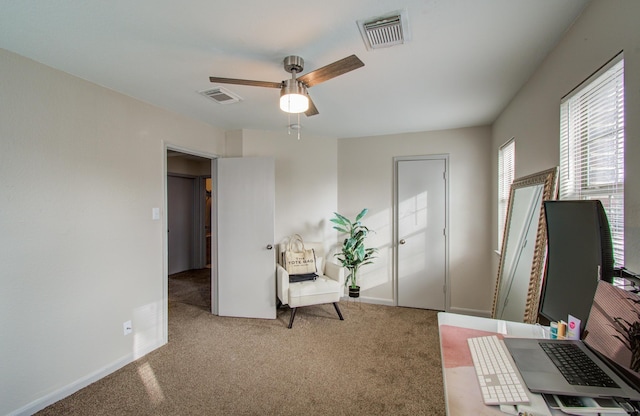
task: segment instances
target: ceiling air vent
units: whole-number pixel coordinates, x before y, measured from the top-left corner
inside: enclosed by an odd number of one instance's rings
[[[207,97],[220,104],[227,104],[236,103],[242,100],[240,97],[221,87],[216,87],[211,89],[198,92],[203,96]]]
[[[388,47],[405,43],[408,39],[409,32],[408,27],[408,22],[405,10],[390,13],[386,15],[365,20],[361,20],[357,22],[366,47],[368,50]]]

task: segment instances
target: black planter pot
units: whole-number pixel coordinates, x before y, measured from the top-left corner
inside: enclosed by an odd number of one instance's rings
[[[349,286],[349,297],[356,298],[358,298],[360,294],[360,288],[359,286],[353,287]]]

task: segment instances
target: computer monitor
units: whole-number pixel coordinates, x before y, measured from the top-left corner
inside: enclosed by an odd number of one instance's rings
[[[540,301],[539,314],[550,321],[567,320],[569,314],[581,320],[581,330],[584,330],[599,280],[613,281],[614,274],[613,263],[613,253],[609,223],[602,204],[599,200],[558,200],[544,202],[548,245],[546,269]]]

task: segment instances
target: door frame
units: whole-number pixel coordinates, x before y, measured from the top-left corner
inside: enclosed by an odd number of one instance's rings
[[[162,220],[163,224],[162,241],[162,301],[163,339],[164,343],[168,343],[168,234],[168,217],[167,213],[168,207],[168,171],[167,160],[169,151],[175,151],[186,154],[201,157],[210,160],[213,168],[213,161],[221,156],[215,154],[196,150],[186,147],[168,142],[163,140],[163,157],[162,161],[163,179],[163,211]],[[218,279],[214,268],[212,267],[211,273],[212,285]],[[212,219],[214,218],[215,212],[215,204],[212,204]],[[214,179],[215,173],[212,169],[211,175]]]
[[[393,260],[392,264],[393,282],[393,300],[394,306],[399,306],[398,301],[398,290],[399,279],[398,272],[399,226],[399,203],[398,199],[399,177],[398,167],[400,162],[405,161],[436,160],[444,160],[445,168],[444,178],[445,182],[445,258],[445,288],[444,292],[445,300],[445,311],[449,311],[450,307],[451,287],[450,281],[449,264],[450,209],[449,200],[450,195],[449,188],[449,173],[450,171],[449,154],[432,154],[433,155],[398,156],[393,158],[393,202],[392,206],[393,216],[392,230],[393,236]]]

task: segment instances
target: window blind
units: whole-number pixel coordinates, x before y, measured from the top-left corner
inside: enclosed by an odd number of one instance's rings
[[[560,150],[560,199],[599,199],[606,210],[611,229],[615,266],[620,268],[624,265],[624,61],[621,54],[584,82],[561,101]]]
[[[504,236],[504,229],[509,199],[510,188],[514,179],[515,163],[515,140],[513,138],[499,148],[498,185],[498,250],[501,250]]]

